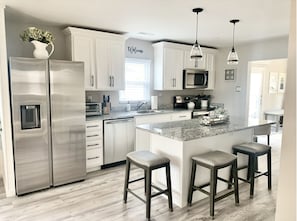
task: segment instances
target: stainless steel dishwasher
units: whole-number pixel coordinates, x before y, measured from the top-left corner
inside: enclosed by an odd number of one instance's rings
[[[124,118],[122,119],[108,120],[104,120],[104,164],[108,164],[117,162],[122,161],[126,159],[126,154],[134,150],[135,142],[135,125],[134,118]]]

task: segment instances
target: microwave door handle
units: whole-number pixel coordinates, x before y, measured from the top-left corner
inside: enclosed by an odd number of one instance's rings
[[[208,80],[208,78],[207,80],[208,76],[209,75],[205,74],[204,83],[204,85],[206,85]]]

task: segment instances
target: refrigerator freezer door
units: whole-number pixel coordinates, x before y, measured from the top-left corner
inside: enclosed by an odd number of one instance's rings
[[[53,185],[55,186],[72,182],[85,179],[86,174],[86,156],[85,133],[85,102],[84,79],[84,67],[82,62],[76,62],[49,60],[50,71],[51,115],[52,148],[53,168]]]
[[[13,131],[14,161],[15,165],[16,191],[18,195],[50,187],[51,172],[50,174],[50,155],[48,127],[48,89],[47,60],[41,60],[25,58],[11,58],[9,63],[10,69],[10,80],[11,100]]]

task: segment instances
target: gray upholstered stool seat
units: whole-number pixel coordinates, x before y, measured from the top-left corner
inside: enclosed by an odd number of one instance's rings
[[[221,167],[225,165],[230,165],[235,159],[236,161],[236,156],[232,154],[227,153],[220,151],[214,151],[203,154],[197,155],[198,156],[193,156],[192,159],[199,162],[212,167]]]
[[[248,153],[252,153],[258,155],[262,155],[267,153],[271,148],[270,146],[254,142],[249,142],[251,143],[243,143],[238,145],[234,145],[233,148],[233,149],[237,149],[239,151],[243,153],[245,152]]]
[[[188,197],[188,205],[191,206],[192,202],[193,192],[197,190],[210,196],[210,216],[214,219],[214,206],[215,202],[228,196],[234,193],[235,197],[235,204],[238,205],[239,203],[238,178],[237,180],[237,157],[233,154],[220,151],[213,151],[202,154],[198,155],[192,157],[192,169]],[[199,185],[199,186],[195,185],[195,181],[196,171],[197,165],[210,169],[210,182],[208,183]],[[232,190],[228,191],[224,194],[217,196],[216,192],[217,186],[217,180],[219,180],[228,183],[228,188],[234,187]],[[218,176],[218,170],[227,166],[231,166],[231,171],[232,175],[229,181]],[[204,188],[210,185],[209,192],[203,189]],[[234,183],[232,181],[234,177]]]
[[[168,163],[171,161],[168,158],[157,155],[148,151],[135,151],[127,154],[127,158],[139,165],[146,167],[153,167]]]
[[[238,170],[242,170],[243,169],[248,168],[247,177],[246,179],[239,177],[237,178],[239,179],[250,184],[250,198],[253,198],[254,192],[254,179],[264,175],[268,177],[268,188],[270,191],[271,187],[271,147],[267,145],[257,143],[253,142],[248,142],[250,143],[244,143],[232,146],[233,152],[236,156],[238,153],[248,155],[248,165],[246,166],[239,167]],[[258,166],[257,162],[257,157],[267,154],[267,171],[265,172],[259,172],[257,168]]]
[[[170,173],[170,161],[168,158],[157,155],[148,151],[135,151],[127,154],[126,167],[125,183],[124,190],[124,201],[126,204],[128,192],[135,196],[146,204],[146,219],[150,221],[151,198],[159,195],[164,194],[168,196],[168,203],[170,211],[173,211],[172,200],[171,180]],[[166,170],[166,175],[167,189],[164,190],[156,186],[152,185],[151,181],[152,177],[152,170],[158,169],[164,167]],[[129,188],[129,184],[138,181],[145,179],[145,184],[144,188],[145,194],[145,199],[143,199],[135,193]],[[131,163],[135,165],[144,170],[144,177],[133,180],[129,180],[130,172],[130,167]],[[151,194],[151,186],[160,192],[156,192],[158,193]]]

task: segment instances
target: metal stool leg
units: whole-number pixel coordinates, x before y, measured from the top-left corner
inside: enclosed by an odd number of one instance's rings
[[[151,173],[152,173],[151,169],[146,169],[146,219],[149,220],[150,220],[150,216],[151,204]]]
[[[192,203],[193,189],[195,179],[196,169],[196,163],[193,159],[192,161],[192,165],[191,176],[189,187],[188,196],[188,206],[191,206]]]
[[[239,205],[239,196],[238,181],[238,175],[237,164],[237,160],[235,160],[232,165],[232,170],[234,181],[234,188],[235,200],[235,204],[238,205]]]
[[[212,168],[211,170],[210,187],[210,216],[211,216],[213,220],[214,218],[214,213],[215,197],[216,193],[217,179],[217,170],[216,168]]]
[[[267,154],[267,161],[268,177],[268,189],[271,190],[272,181],[271,174],[272,174],[271,171],[272,170],[271,167],[271,150],[269,150]]]
[[[129,182],[130,168],[130,164],[131,164],[129,160],[127,158],[126,165],[126,169],[125,178],[124,191],[124,195],[123,200],[124,198],[124,203],[128,202],[127,201],[127,197],[128,191],[127,192]]]
[[[251,161],[250,166],[250,198],[253,198],[254,192],[254,188],[255,172],[256,156],[254,155],[250,155],[249,158],[251,159],[250,163]]]
[[[166,174],[167,186],[168,196],[168,200],[169,208],[171,212],[173,211],[172,198],[171,180],[170,169],[170,165],[169,162],[166,166]]]

